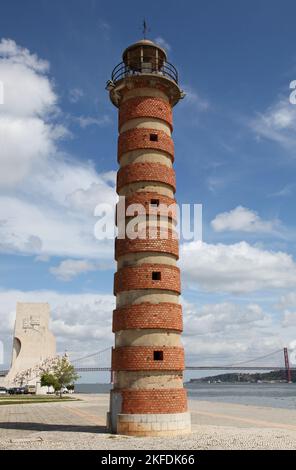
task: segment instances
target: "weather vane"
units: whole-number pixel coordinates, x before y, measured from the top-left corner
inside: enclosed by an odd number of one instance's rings
[[[150,27],[149,29],[145,19],[143,21],[143,38],[146,39],[147,34],[150,30]]]

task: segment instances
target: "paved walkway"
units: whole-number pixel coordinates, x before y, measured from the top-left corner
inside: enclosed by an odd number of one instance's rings
[[[96,395],[79,395],[80,401],[65,401],[40,404],[4,405],[0,406],[0,449],[163,449],[277,449],[296,449],[296,410],[278,409],[192,400],[190,403],[193,431],[192,435],[175,438],[137,438],[111,435],[106,432],[105,422],[108,405],[108,394]]]
[[[4,405],[0,406],[0,441],[4,439],[20,439],[29,437],[33,435],[49,431],[66,432],[84,432],[95,433],[106,432],[105,423],[105,418],[108,404],[105,395],[99,395],[95,397],[91,396],[83,396],[81,401],[67,401],[63,402],[11,405]]]

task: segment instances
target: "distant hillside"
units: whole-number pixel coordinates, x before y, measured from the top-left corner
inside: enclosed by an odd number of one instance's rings
[[[263,373],[229,373],[221,374],[213,376],[209,376],[196,379],[191,379],[188,383],[205,382],[215,382],[219,381],[224,382],[251,382],[255,383],[259,381],[286,381],[286,370],[281,370],[279,371],[274,371]],[[296,382],[296,371],[291,371],[292,382]]]

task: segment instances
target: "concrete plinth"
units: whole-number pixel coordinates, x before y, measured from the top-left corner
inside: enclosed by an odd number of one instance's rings
[[[164,414],[117,414],[117,433],[122,435],[145,436],[162,436],[187,434],[191,432],[191,426],[190,415],[187,411],[186,413]]]

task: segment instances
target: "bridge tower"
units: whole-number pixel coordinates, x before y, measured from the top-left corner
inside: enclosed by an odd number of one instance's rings
[[[286,373],[287,383],[292,383],[292,379],[290,366],[289,357],[288,349],[286,346],[284,349],[284,357]]]
[[[184,96],[178,84],[178,73],[174,66],[168,63],[165,50],[150,40],[143,39],[127,48],[123,53],[123,61],[113,71],[111,79],[107,83],[111,101],[119,110],[118,162],[120,166],[117,177],[117,194],[125,198],[124,233],[117,237],[115,244],[115,256],[117,267],[114,283],[114,293],[116,297],[116,308],[113,313],[113,331],[115,335],[115,346],[112,352],[112,367],[114,382],[110,397],[110,410],[108,414],[109,429],[114,433],[143,436],[149,436],[182,434],[190,432],[190,416],[188,412],[186,391],[183,387],[184,351],[181,343],[182,321],[182,309],[179,303],[180,287],[180,272],[177,266],[178,254],[178,241],[174,229],[176,224],[175,199],[174,144],[172,138],[172,108]],[[132,239],[128,233],[128,227],[136,215],[138,237]],[[132,204],[140,205],[145,211],[134,211]]]

